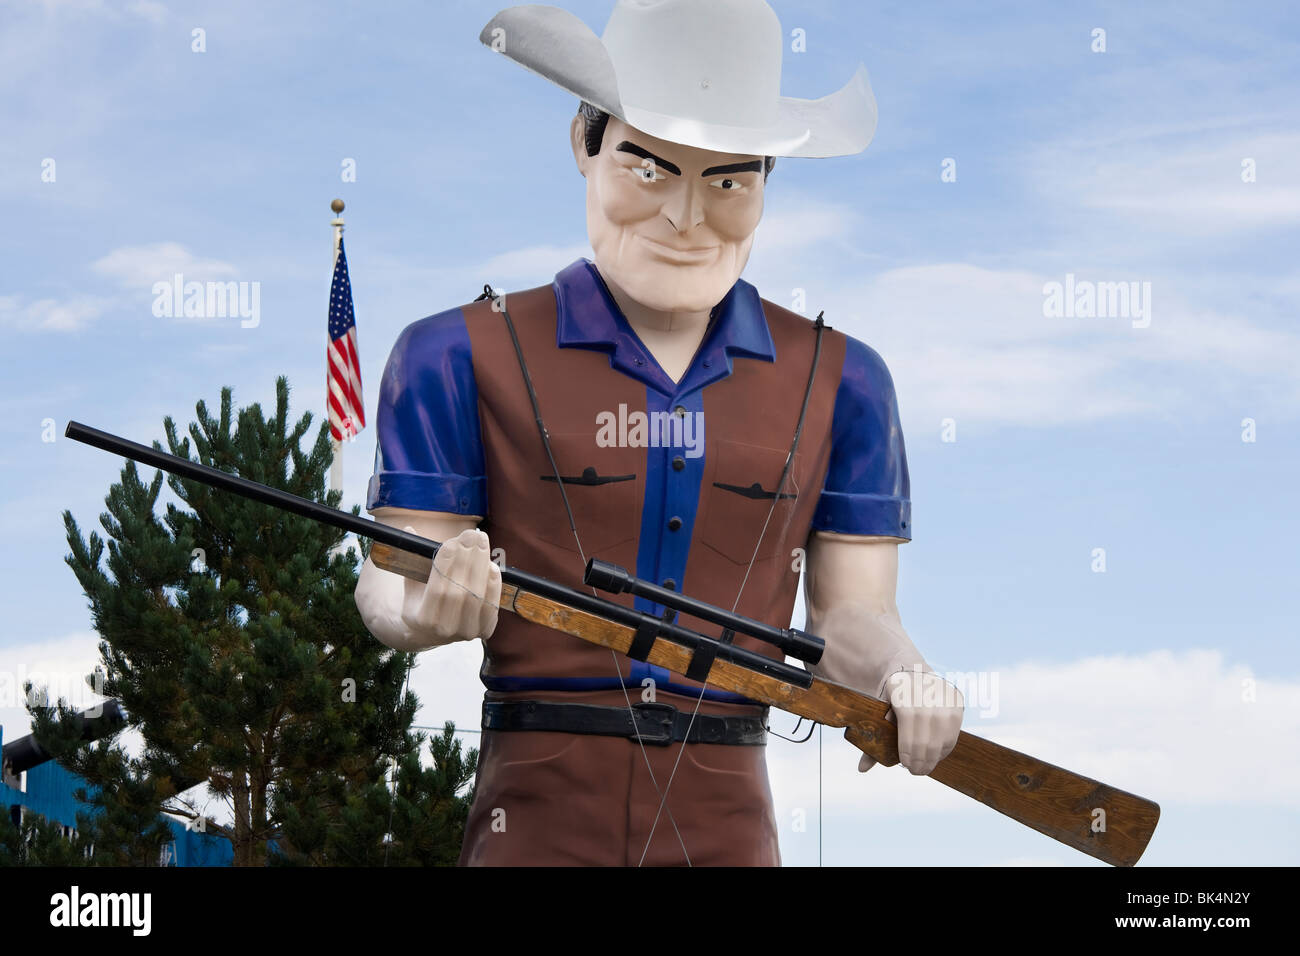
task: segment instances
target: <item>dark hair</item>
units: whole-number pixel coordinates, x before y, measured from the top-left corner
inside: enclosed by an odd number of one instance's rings
[[[586,149],[589,156],[596,156],[600,151],[605,131],[610,115],[606,112],[586,101],[582,101],[577,112],[584,118],[584,136]],[[775,157],[767,156],[764,159],[764,182],[775,166]]]

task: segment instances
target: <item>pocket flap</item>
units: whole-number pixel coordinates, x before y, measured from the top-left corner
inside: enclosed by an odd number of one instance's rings
[[[550,442],[564,490],[572,509],[578,536],[588,557],[604,553],[638,536],[644,483],[644,450],[637,448],[599,447],[593,432],[550,435]],[[536,533],[542,540],[575,553],[579,550],[569,523],[556,475],[549,469],[533,477],[542,488],[535,499],[545,503],[535,518]]]
[[[757,560],[769,558],[786,549],[801,546],[804,542],[791,540],[789,525],[799,493],[794,478],[801,456],[797,455],[783,489],[777,490],[789,451],[730,441],[718,441],[711,451],[712,460],[700,492],[708,497],[701,542],[739,564],[748,565],[757,548]]]

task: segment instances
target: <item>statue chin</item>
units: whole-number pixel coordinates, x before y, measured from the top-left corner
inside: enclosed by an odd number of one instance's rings
[[[721,299],[725,294],[726,290],[713,294],[697,295],[693,296],[685,294],[680,289],[675,291],[656,289],[648,291],[643,295],[639,295],[634,291],[629,290],[629,294],[641,305],[654,311],[666,313],[702,313],[710,311]]]

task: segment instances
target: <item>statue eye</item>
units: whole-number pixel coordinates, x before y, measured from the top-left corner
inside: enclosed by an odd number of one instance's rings
[[[711,181],[710,185],[723,191],[737,191],[743,188],[739,180],[728,177],[717,179]]]
[[[640,167],[630,170],[637,178],[644,182],[649,183],[664,179],[667,177],[658,171],[655,164],[652,160],[644,159]]]

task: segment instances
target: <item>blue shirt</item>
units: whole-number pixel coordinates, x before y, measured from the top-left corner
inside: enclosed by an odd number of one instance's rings
[[[459,306],[408,325],[393,348],[381,385],[376,421],[377,443],[375,472],[368,487],[367,510],[394,507],[482,516],[490,514],[470,338]],[[684,411],[702,419],[704,389],[732,374],[733,362],[778,360],[757,289],[739,279],[714,310],[709,330],[680,382],[673,382],[637,337],[591,261],[579,259],[556,275],[553,285],[557,304],[557,347],[606,351],[612,368],[645,385],[647,413]],[[849,336],[834,407],[829,465],[813,521],[813,530],[911,539],[910,490],[904,446],[892,378],[877,352]],[[647,580],[684,579],[705,462],[703,454],[685,457],[686,474],[667,482],[672,459],[681,455],[681,447],[647,447],[646,478],[636,575]],[[639,682],[641,670],[664,687],[670,676],[660,668],[638,663],[633,675]],[[667,532],[667,516],[681,516],[681,533]],[[638,597],[637,607],[655,614],[662,610]],[[739,699],[719,691],[718,699]]]

